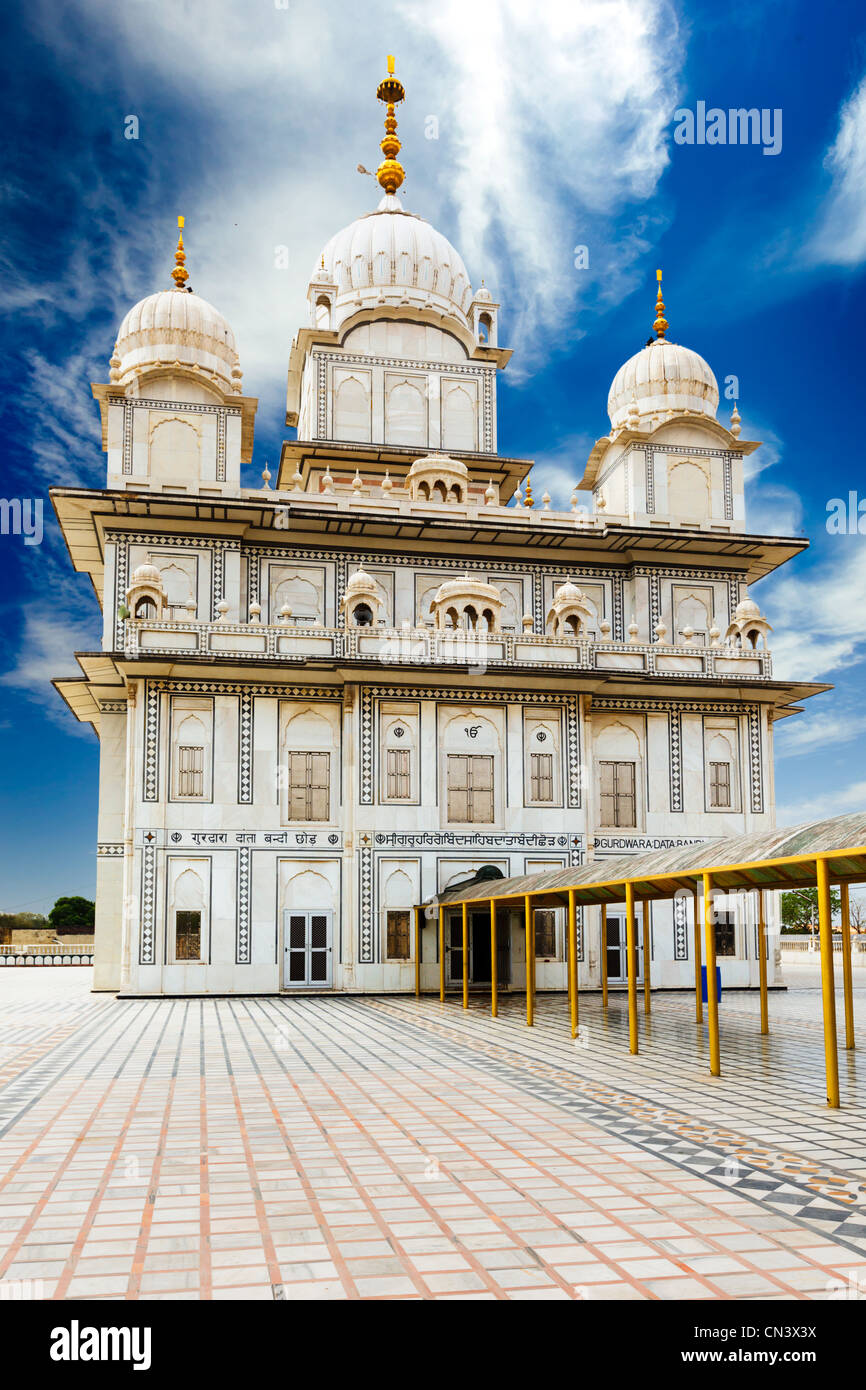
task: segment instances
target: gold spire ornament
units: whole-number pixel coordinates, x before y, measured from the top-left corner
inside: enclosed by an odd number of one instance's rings
[[[665,306],[662,297],[662,291],[661,287],[662,277],[662,270],[657,268],[657,275],[658,287],[656,305],[656,317],[653,327],[658,339],[663,340],[668,327],[668,323],[664,316],[664,312]]]
[[[171,277],[174,281],[177,289],[182,290],[189,278],[189,273],[185,266],[186,259],[183,238],[183,229],[185,222],[184,216],[180,215],[177,220],[179,231],[178,243],[175,258],[176,265],[171,273]]]
[[[397,121],[395,115],[395,106],[405,100],[405,90],[402,83],[394,76],[395,59],[390,54],[387,59],[388,76],[380,82],[377,91],[377,99],[387,106],[384,124],[386,133],[379,145],[384,157],[377,171],[377,179],[387,195],[394,195],[405,179],[405,171],[397,159],[402,144],[397,136]]]

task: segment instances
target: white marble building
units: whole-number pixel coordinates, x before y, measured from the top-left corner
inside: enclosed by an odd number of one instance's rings
[[[581,484],[594,506],[560,511],[531,495],[530,462],[497,452],[496,383],[511,354],[499,345],[499,305],[484,286],[474,291],[459,252],[400,202],[394,110],[403,90],[392,76],[378,90],[389,106],[380,172],[383,201],[328,242],[309,282],[309,323],[298,330],[289,361],[287,419],[299,436],[284,445],[275,485],[241,486],[241,463],[251,461],[256,400],[244,395],[235,337],[220,312],[190,291],[181,242],[170,288],[147,296],[122,321],[105,385],[95,385],[107,462],[106,489],[55,488],[52,495],[76,569],[90,574],[105,616],[101,651],[77,654],[82,676],[55,684],[79,719],[93,723],[101,747],[95,987],[131,995],[250,994],[298,990],[403,991],[414,988],[413,905],[490,865],[506,876],[773,826],[773,724],[818,687],[774,680],[766,623],[748,589],[806,544],[748,532],[742,460],[759,446],[716,417],[720,394],[711,368],[696,352],[668,341],[660,290],[653,338],[616,372],[608,401],[610,427],[592,449]],[[652,908],[653,986],[693,987],[691,905]],[[625,981],[624,915],[609,909],[605,944],[595,909],[580,920],[580,987]],[[717,944],[724,985],[757,985],[756,929],[745,898]],[[538,913],[538,989],[566,987],[564,924],[557,913]],[[523,919],[501,937],[500,987],[524,987]],[[471,941],[470,980],[482,988],[491,977],[486,913]],[[423,929],[421,985],[438,988],[436,926]],[[447,978],[459,982],[462,959],[448,944]]]

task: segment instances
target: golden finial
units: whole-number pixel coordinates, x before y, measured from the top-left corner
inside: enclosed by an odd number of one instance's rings
[[[534,501],[532,491],[531,476],[527,474],[526,487],[526,493],[524,505],[527,509],[532,509],[534,506]]]
[[[401,149],[401,143],[396,134],[397,122],[395,115],[395,106],[405,100],[405,90],[402,84],[394,75],[395,59],[390,54],[387,59],[388,76],[381,81],[377,89],[377,99],[386,105],[386,115],[384,123],[386,133],[380,144],[384,158],[377,171],[377,180],[388,195],[394,194],[404,181],[405,171],[396,157]]]
[[[662,270],[657,268],[657,275],[658,287],[656,305],[656,317],[653,327],[658,339],[664,339],[668,327],[668,323],[664,316],[664,312],[665,306],[662,297],[661,283],[662,281]]]
[[[176,289],[183,289],[186,282],[189,278],[189,274],[185,267],[185,255],[183,239],[183,228],[186,221],[182,215],[177,218],[179,232],[178,243],[175,258],[176,265],[171,274],[171,278],[175,281]]]

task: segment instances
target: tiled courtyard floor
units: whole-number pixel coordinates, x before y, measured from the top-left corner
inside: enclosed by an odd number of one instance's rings
[[[757,1034],[757,998],[730,993],[722,1003],[722,1078],[708,1078],[706,1042],[689,995],[654,996],[652,1018],[641,1018],[641,1057],[628,1055],[625,999],[613,995],[606,1018],[597,996],[582,997],[579,1043],[570,1041],[564,997],[540,996],[536,1028],[524,1028],[522,998],[505,998],[495,1022],[482,995],[464,1013],[458,999],[326,998],[143,1001],[91,995],[89,968],[0,970],[0,1281],[31,1280],[42,1298],[247,1299],[801,1299],[822,1298],[853,1280],[866,1295],[866,1052],[840,1053],[843,1110],[825,1107],[819,991],[813,973],[791,969],[789,993],[771,995],[771,1036]]]

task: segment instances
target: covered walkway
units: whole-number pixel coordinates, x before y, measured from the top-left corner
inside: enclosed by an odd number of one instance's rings
[[[447,910],[462,907],[463,1008],[469,1007],[468,911],[471,904],[489,906],[492,973],[491,1014],[498,1015],[497,944],[497,908],[522,906],[526,946],[526,1023],[533,1025],[535,1006],[534,912],[536,908],[566,906],[568,916],[567,945],[569,1011],[572,1036],[576,1037],[580,1020],[577,975],[577,907],[595,905],[602,908],[602,932],[606,906],[625,900],[627,932],[629,1048],[632,1055],[639,1052],[637,940],[638,904],[690,894],[695,901],[695,1008],[697,1022],[703,1022],[699,901],[703,898],[703,911],[710,1073],[721,1075],[721,1048],[716,970],[717,897],[729,892],[756,891],[759,903],[760,1032],[769,1032],[764,893],[770,891],[817,886],[827,1100],[832,1108],[840,1105],[830,886],[840,886],[842,910],[842,964],[846,1049],[854,1049],[853,996],[849,917],[849,885],[866,882],[866,812],[816,822],[644,855],[594,861],[579,868],[566,868],[507,879],[480,877],[449,888],[415,910],[415,993],[420,996],[420,947],[423,916],[438,914],[439,995],[445,1000],[445,919]],[[641,912],[644,952],[644,1014],[651,1012],[651,973],[647,914]],[[607,1006],[607,975],[602,968],[602,1005]]]

